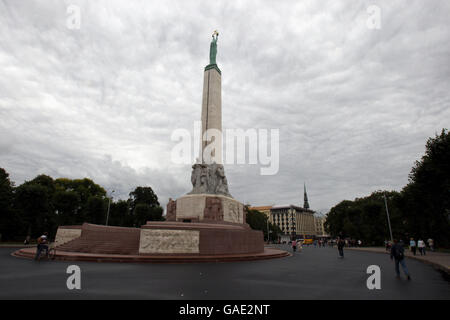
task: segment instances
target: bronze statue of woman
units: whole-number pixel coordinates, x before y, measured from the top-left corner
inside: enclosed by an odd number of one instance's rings
[[[215,30],[212,36],[212,41],[210,47],[210,65],[214,65],[216,64],[217,46],[217,41],[219,33]]]

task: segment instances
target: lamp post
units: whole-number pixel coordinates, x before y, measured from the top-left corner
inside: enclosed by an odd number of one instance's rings
[[[112,197],[112,194],[116,191],[112,190],[111,194],[110,194],[111,196],[107,199],[109,199],[108,206],[107,214],[106,223],[106,227],[108,224],[110,210],[110,206]]]
[[[270,237],[269,224],[269,218],[267,218],[267,238],[268,236],[267,241],[268,245],[270,241]]]
[[[391,226],[389,213],[387,203],[387,201],[385,193],[383,193],[384,199],[386,210],[388,222],[389,230],[390,232],[391,242],[393,242],[393,238]]]

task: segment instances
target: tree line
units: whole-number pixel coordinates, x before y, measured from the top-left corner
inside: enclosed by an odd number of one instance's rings
[[[263,213],[257,210],[250,210],[249,205],[245,205],[244,209],[246,213],[246,221],[252,229],[256,230],[260,230],[263,232],[265,240],[269,239],[270,235],[270,241],[277,241],[279,237],[282,233],[282,230],[276,225],[268,221],[268,217]]]
[[[328,214],[325,224],[326,231],[333,236],[341,236],[359,239],[370,245],[380,245],[390,238],[387,216],[384,199],[384,195],[386,195],[392,230],[393,238],[407,240],[412,237],[416,239],[421,238],[425,241],[429,238],[434,239],[437,246],[450,247],[450,134],[447,129],[443,129],[440,134],[427,140],[425,153],[420,161],[416,161],[409,175],[408,183],[400,192],[394,191],[376,191],[367,197],[357,198],[353,201],[345,200],[333,207]]]
[[[27,235],[34,239],[45,231],[49,232],[50,237],[54,238],[58,225],[79,225],[85,222],[97,224],[105,224],[109,205],[108,225],[131,227],[139,227],[150,220],[163,220],[163,209],[160,205],[157,196],[151,187],[138,187],[130,193],[127,200],[110,201],[104,188],[87,178],[81,179],[53,178],[47,175],[39,175],[30,181],[26,181],[21,185],[16,187],[5,170],[0,167],[0,241],[23,241]]]

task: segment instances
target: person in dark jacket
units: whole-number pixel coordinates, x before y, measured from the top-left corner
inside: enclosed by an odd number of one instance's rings
[[[340,258],[344,258],[344,252],[343,250],[345,245],[345,241],[339,237],[337,240],[337,244],[339,255]]]
[[[390,255],[391,259],[395,261],[395,271],[397,275],[397,278],[400,278],[400,274],[399,265],[401,265],[403,270],[403,271],[407,277],[408,280],[411,280],[411,278],[405,262],[404,255],[404,250],[403,243],[402,241],[398,242],[395,238],[394,243],[391,249]]]

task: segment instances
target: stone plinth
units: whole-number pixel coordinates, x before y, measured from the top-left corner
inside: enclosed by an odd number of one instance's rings
[[[60,227],[59,227],[56,234],[55,241],[56,246],[59,246],[71,241],[75,239],[80,237],[82,232],[81,226],[62,226]]]
[[[221,195],[199,194],[194,194],[190,195],[186,195],[176,200],[170,200],[167,209],[167,215],[166,217],[168,221],[177,221],[181,222],[186,221],[194,222],[207,221],[220,221],[245,224],[244,205],[238,201],[232,198]]]
[[[141,227],[140,249],[138,253],[142,255],[155,254],[216,255],[245,254],[251,254],[264,252],[263,232],[252,230],[248,225],[235,223],[207,223],[203,222],[197,223],[169,222],[147,222],[147,224]]]

